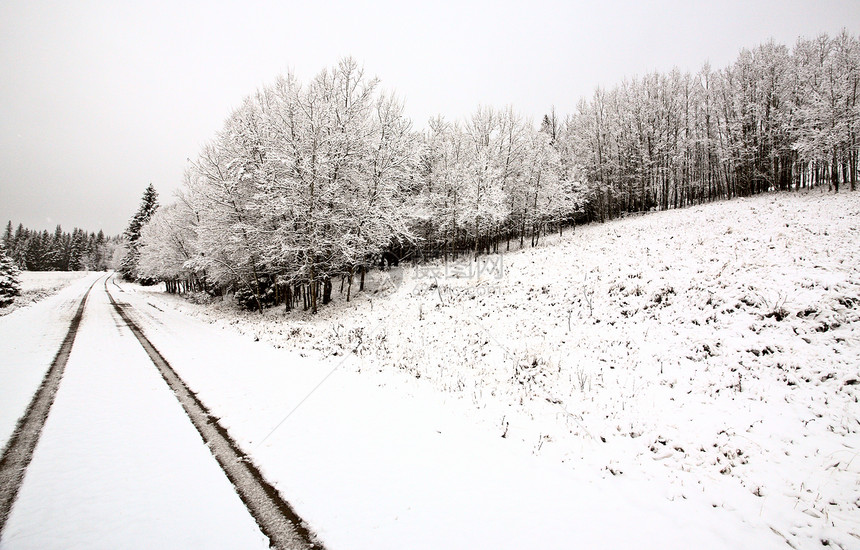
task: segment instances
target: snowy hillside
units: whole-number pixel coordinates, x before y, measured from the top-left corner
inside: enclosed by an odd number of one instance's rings
[[[860,195],[813,193],[763,196],[617,220],[548,238],[538,247],[485,259],[480,277],[468,263],[403,268],[375,274],[369,290],[347,304],[339,298],[316,315],[269,310],[263,315],[237,311],[232,304],[195,305],[164,294],[150,294],[148,299],[273,344],[337,365],[346,356],[343,368],[361,371],[368,379],[390,387],[419,384],[462,399],[485,432],[511,441],[550,461],[612,484],[623,478],[662,487],[661,499],[699,499],[744,523],[763,524],[794,547],[814,547],[826,543],[848,548],[860,546],[860,245]]]

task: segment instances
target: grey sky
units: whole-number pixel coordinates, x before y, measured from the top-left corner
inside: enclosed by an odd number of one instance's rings
[[[730,63],[742,47],[752,47],[770,38],[791,46],[798,36],[860,30],[860,3],[856,0],[694,2],[630,2],[593,0],[588,2],[426,2],[411,6],[402,0],[368,3],[278,2],[254,1],[230,2],[53,2],[4,0],[0,6],[0,221],[52,230],[56,224],[115,234],[122,231],[150,181],[166,203],[180,182],[187,158],[194,157],[242,98],[290,67],[304,80],[349,54],[406,100],[407,113],[421,129],[429,117],[440,112],[450,119],[466,116],[480,104],[499,106],[512,104],[517,111],[536,119],[554,104],[561,115],[572,112],[579,98],[590,95],[597,85],[612,86],[624,77],[674,67],[695,72],[707,59],[715,69]]]

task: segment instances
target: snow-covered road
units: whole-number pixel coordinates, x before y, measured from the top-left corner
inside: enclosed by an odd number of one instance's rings
[[[183,315],[129,284],[124,292],[110,284],[123,309],[219,421],[328,548],[714,548],[781,548],[785,543],[755,517],[743,521],[694,493],[673,503],[662,498],[659,485],[638,479],[614,478],[611,483],[523,452],[521,447],[474,424],[462,404],[421,385],[382,386],[356,371],[374,367],[355,355],[341,364],[316,361]],[[268,546],[265,538],[143,349],[109,302],[102,283],[94,285],[57,396],[0,543],[1,548],[248,548]],[[9,349],[12,341],[38,344],[37,332],[59,333],[49,341],[56,350],[71,315],[57,315],[45,302],[8,315],[0,327],[0,341]],[[43,376],[54,352],[18,351],[18,368],[29,368],[28,357]],[[71,310],[86,288],[83,282],[68,299],[49,302],[62,311]],[[32,395],[40,377],[33,375],[34,383],[15,392]],[[3,378],[3,410],[12,392]],[[6,417],[17,418],[26,406],[26,398],[16,412],[3,411]]]
[[[113,309],[100,282],[93,287],[56,397],[0,541],[1,548],[268,548],[268,542],[143,349]],[[9,315],[0,326],[3,347],[16,349],[16,363],[4,362],[4,371],[13,371],[16,377],[3,377],[3,435],[9,432],[9,419],[24,412],[21,396],[33,393],[63,337],[63,325],[85,286],[85,280],[57,298]],[[6,398],[15,396],[14,407]]]
[[[0,404],[0,447],[5,447],[15,427],[17,420],[21,417],[41,382],[69,329],[69,325],[86,291],[102,274],[94,273],[77,281],[49,298],[0,318],[0,380],[2,384]]]
[[[785,548],[785,542],[759,517],[740,518],[725,507],[715,507],[707,494],[695,491],[673,501],[665,500],[661,483],[624,476],[600,478],[589,472],[524,452],[521,445],[475,423],[465,403],[408,377],[366,376],[365,371],[379,368],[356,354],[321,361],[238,334],[223,324],[209,324],[175,311],[168,296],[139,291],[135,285],[123,285],[127,292],[118,296],[132,305],[131,316],[189,386],[209,408],[329,549],[546,548],[710,548]]]

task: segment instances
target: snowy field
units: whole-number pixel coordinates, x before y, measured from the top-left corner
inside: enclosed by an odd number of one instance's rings
[[[22,292],[30,292],[41,291],[53,293],[67,286],[76,280],[84,278],[88,276],[90,272],[82,271],[23,271],[21,274],[21,288]]]
[[[201,361],[186,357],[182,376],[238,435],[299,511],[332,547],[395,547],[398,534],[420,533],[430,501],[442,499],[456,511],[464,502],[514,500],[525,504],[518,519],[501,511],[487,521],[500,525],[495,543],[514,548],[519,541],[564,548],[572,542],[677,547],[695,539],[697,547],[857,547],[860,545],[860,194],[779,194],[617,220],[545,239],[539,247],[490,258],[492,270],[471,278],[465,264],[377,273],[367,291],[348,304],[340,300],[315,315],[238,312],[229,302],[198,306],[152,289],[129,286],[150,316],[148,335],[175,366],[191,327],[175,331],[163,326],[182,322],[177,310],[211,325],[226,335],[237,330],[258,352],[232,372],[200,366]],[[442,462],[424,463],[432,431],[445,442]],[[449,485],[462,487],[460,494],[441,494],[433,487],[449,459]],[[314,441],[336,457],[287,449],[296,441]],[[386,410],[379,395],[401,395],[415,406]],[[661,527],[646,544],[612,531],[647,532],[648,524]],[[330,477],[295,479],[296,470],[325,466]],[[414,471],[416,460],[429,472],[425,479],[384,473]],[[494,477],[495,457],[500,471],[523,471],[522,478]],[[299,408],[261,445],[261,439],[294,407]],[[582,492],[576,505],[552,487]],[[354,406],[346,427],[330,419]],[[551,532],[536,535],[528,526],[541,514],[539,524]],[[379,495],[361,505],[362,489]],[[343,511],[345,506],[378,508],[375,511]],[[521,541],[508,524],[520,520]],[[410,546],[434,546],[418,536]],[[367,521],[376,522],[379,531],[365,532]],[[321,380],[322,384],[307,402],[301,402]],[[374,476],[385,477],[393,486],[380,485]],[[355,464],[344,468],[345,452]],[[209,354],[223,353],[222,341]]]
[[[35,303],[62,290],[76,281],[88,277],[89,272],[81,271],[62,272],[56,271],[22,271],[20,275],[21,295],[16,297],[11,305],[5,308],[0,308],[0,316],[9,314],[16,309]]]

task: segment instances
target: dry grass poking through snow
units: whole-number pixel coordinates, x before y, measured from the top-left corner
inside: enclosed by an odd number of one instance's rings
[[[395,385],[397,371],[474,402],[475,416],[503,437],[521,441],[534,451],[608,478],[617,475],[659,482],[667,498],[705,498],[744,517],[760,516],[794,547],[818,546],[824,542],[846,548],[860,546],[860,211],[860,193],[834,195],[815,193],[764,196],[636,217],[580,228],[562,238],[551,237],[541,247],[504,255],[504,277],[428,279],[407,268],[399,288],[378,279],[379,291],[363,294],[351,304],[334,304],[315,317],[271,311],[263,318],[225,308],[193,309],[280,346],[290,346],[327,357],[358,354],[364,369]]]

